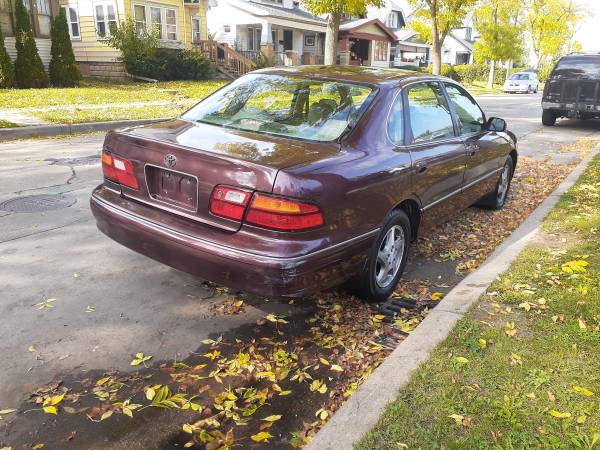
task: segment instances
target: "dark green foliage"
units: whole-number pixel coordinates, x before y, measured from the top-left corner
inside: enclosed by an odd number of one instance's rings
[[[15,79],[14,68],[9,56],[5,47],[3,34],[0,28],[0,88],[11,88],[15,87]]]
[[[15,11],[16,21],[15,32],[17,56],[15,63],[15,74],[18,87],[23,88],[38,88],[47,87],[48,83],[48,79],[38,52],[30,22],[28,13],[21,0],[15,0]]]
[[[464,83],[472,83],[476,81],[487,82],[489,76],[490,66],[487,64],[468,64],[464,65],[457,65],[453,67],[457,77],[457,81]],[[500,67],[496,66],[494,76],[494,84],[503,84],[506,78],[506,70]]]
[[[64,9],[61,8],[60,14],[54,18],[52,25],[51,37],[52,41],[51,54],[51,59],[49,67],[50,80],[53,86],[68,87],[77,86],[81,78],[81,74],[75,59],[69,34],[67,21]]]
[[[135,61],[130,61],[126,66],[128,72],[135,75],[151,78],[163,81],[180,80],[199,80],[208,79],[211,73],[209,61],[202,55],[196,52],[188,50],[156,49],[151,55],[140,58]]]
[[[447,64],[442,64],[441,66],[440,75],[446,77],[450,78],[456,81],[460,81],[458,75],[454,69],[458,66],[451,66]],[[432,73],[433,66],[431,65],[425,69],[426,72],[431,73]]]

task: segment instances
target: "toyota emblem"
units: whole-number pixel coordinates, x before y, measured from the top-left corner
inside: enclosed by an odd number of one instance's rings
[[[164,162],[165,166],[171,168],[175,166],[177,161],[177,159],[175,155],[171,154],[167,154],[164,158]]]

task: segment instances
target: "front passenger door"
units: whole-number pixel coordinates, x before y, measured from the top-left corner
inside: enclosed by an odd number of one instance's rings
[[[466,164],[466,156],[463,142],[456,134],[449,106],[440,83],[432,81],[407,85],[406,90],[406,100],[408,108],[407,141],[413,164],[413,187],[416,195],[420,198],[424,212],[422,222],[423,228],[429,228],[443,222],[455,211],[460,208],[462,183]]]
[[[484,113],[472,97],[462,87],[449,83],[445,83],[446,90],[456,117],[460,135],[464,142],[466,150],[466,158],[467,164],[464,178],[463,191],[464,207],[469,206],[494,189],[498,179],[497,174],[510,150],[505,146],[509,144],[495,133],[491,133],[486,130],[486,121]]]

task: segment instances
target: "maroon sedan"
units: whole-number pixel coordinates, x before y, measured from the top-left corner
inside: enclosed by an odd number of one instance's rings
[[[406,71],[351,67],[306,66],[256,71],[240,78],[206,98],[178,119],[109,133],[101,155],[105,181],[94,190],[90,203],[100,231],[124,245],[165,264],[218,283],[267,296],[301,296],[349,281],[357,282],[365,299],[381,302],[394,291],[406,263],[409,243],[419,233],[475,203],[497,210],[504,205],[517,159],[516,140],[502,119],[489,119],[465,89],[450,79]]]

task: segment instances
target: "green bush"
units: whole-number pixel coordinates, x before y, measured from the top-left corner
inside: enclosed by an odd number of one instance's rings
[[[49,66],[49,70],[50,80],[53,86],[68,87],[78,86],[81,79],[81,74],[75,59],[69,34],[67,21],[64,9],[62,7],[60,14],[53,20],[51,32],[51,60]]]
[[[270,67],[272,67],[276,65],[276,57],[273,55],[272,57],[268,57],[261,51],[259,51],[253,59],[253,60],[256,65],[256,69],[260,69]]]
[[[14,67],[6,49],[2,32],[0,27],[0,88],[12,88],[16,86],[15,80]]]
[[[152,54],[130,62],[127,67],[128,72],[135,75],[151,78],[163,81],[184,80],[200,80],[209,78],[211,74],[210,63],[204,55],[190,50],[156,49]]]
[[[18,87],[23,88],[42,88],[48,86],[48,78],[45,72],[34,38],[29,18],[29,14],[23,4],[22,0],[16,0],[15,3],[15,35],[17,55],[15,62],[15,75]]]
[[[441,72],[440,75],[445,77],[450,78],[456,81],[460,81],[457,74],[454,69],[454,67],[447,64],[442,64],[440,72]],[[424,70],[428,73],[432,73],[432,65],[430,65]]]

